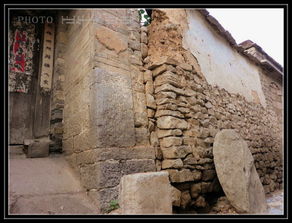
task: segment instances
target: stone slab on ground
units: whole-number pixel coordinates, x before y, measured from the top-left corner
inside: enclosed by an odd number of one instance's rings
[[[20,157],[9,158],[9,167],[8,171],[9,191],[9,204],[10,214],[90,214],[97,214],[97,207],[93,205],[89,198],[86,194],[86,190],[82,187],[78,178],[64,158],[61,154],[55,154],[44,158],[37,158],[31,159]]]
[[[121,210],[121,214],[172,214],[172,193],[168,173],[164,171],[160,172],[156,172],[138,173],[134,174],[126,175],[121,178],[120,187],[120,196],[119,198]]]
[[[227,198],[239,213],[254,213],[258,214],[266,212],[267,208],[266,200],[264,190],[255,167],[252,155],[248,148],[247,144],[233,129],[224,129],[217,133],[215,137],[213,148],[214,162],[218,178]]]
[[[29,158],[38,158],[45,157],[49,156],[49,146],[51,142],[50,139],[46,138],[42,138],[41,139],[27,140],[24,141],[28,141],[24,143],[27,151],[26,156]]]
[[[86,197],[86,192],[81,192],[83,193],[63,194],[44,195],[38,196],[25,196],[14,199],[16,201],[9,206],[11,207],[10,212],[12,214],[39,214],[43,215],[66,214],[97,214],[98,212],[97,208],[90,203]]]

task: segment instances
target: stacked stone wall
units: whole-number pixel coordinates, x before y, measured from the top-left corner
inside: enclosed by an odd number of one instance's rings
[[[259,104],[249,102],[242,96],[238,94],[232,94],[224,89],[209,85],[201,72],[199,65],[193,55],[181,47],[181,27],[170,22],[165,13],[156,9],[152,14],[152,22],[148,29],[148,56],[143,60],[145,70],[144,75],[148,117],[151,124],[150,133],[150,143],[156,150],[156,171],[165,170],[170,173],[170,180],[173,186],[173,206],[185,209],[191,207],[201,210],[210,206],[208,195],[212,193],[219,194],[223,192],[217,177],[213,160],[212,147],[216,133],[223,129],[235,129],[247,142],[254,159],[255,165],[266,193],[271,192],[281,187],[283,173],[281,151],[281,137],[278,133],[279,127],[276,114],[270,107],[264,108]]]

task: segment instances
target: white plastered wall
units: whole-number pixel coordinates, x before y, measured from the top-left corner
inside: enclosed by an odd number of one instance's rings
[[[259,74],[260,68],[253,64],[248,59],[241,55],[232,48],[225,39],[215,32],[202,15],[197,10],[186,10],[187,20],[188,25],[183,34],[183,47],[191,52],[197,59],[201,68],[202,73],[204,74],[209,84],[218,86],[225,89],[231,93],[238,93],[245,97],[249,101],[255,101],[254,95],[257,95],[260,102],[265,108],[266,106],[265,97],[263,93]]]

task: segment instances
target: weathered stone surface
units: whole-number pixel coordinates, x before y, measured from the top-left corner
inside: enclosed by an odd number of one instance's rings
[[[158,128],[157,133],[158,138],[162,138],[168,136],[178,136],[182,135],[182,130],[178,129],[163,130],[159,129]]]
[[[141,173],[126,175],[121,178],[120,187],[120,195],[119,199],[122,214],[172,214],[172,192],[168,177],[168,173],[163,171],[164,172],[157,172]]]
[[[147,107],[154,109],[156,109],[157,106],[154,98],[151,94],[146,94],[146,103]]]
[[[169,71],[167,71],[163,73],[162,74],[155,78],[154,85],[156,87],[160,86],[164,84],[170,84],[176,87],[182,87],[180,83],[180,80],[179,80],[177,75]]]
[[[202,175],[202,179],[203,181],[207,181],[211,180],[215,178],[216,174],[215,170],[209,169],[211,170],[204,170]]]
[[[176,93],[169,91],[164,91],[157,93],[155,96],[156,99],[166,98],[170,98],[175,99],[176,97]]]
[[[181,202],[181,191],[176,188],[172,186],[171,185],[172,200],[172,205],[175,206],[179,207]]]
[[[128,45],[128,43],[126,37],[126,36],[107,28],[103,26],[99,26],[96,30],[96,38],[106,47],[111,50],[115,50],[118,53],[127,49]]]
[[[29,143],[28,146],[26,146],[25,147],[25,151],[27,147],[27,150],[26,156],[29,158],[36,158],[47,157],[49,154],[49,146],[51,142],[51,140],[47,138],[43,138],[39,139],[33,139],[35,140],[28,142],[27,140],[26,143]]]
[[[180,168],[183,167],[183,163],[181,159],[164,159],[162,162],[162,169],[176,168]]]
[[[179,118],[184,118],[183,114],[181,114],[181,113],[177,111],[167,110],[157,110],[155,114],[155,117],[167,116],[171,116]]]
[[[194,177],[194,181],[198,181],[202,179],[202,172],[199,170],[196,170],[192,171]]]
[[[185,63],[180,63],[179,66],[183,69],[187,71],[192,71],[192,65]]]
[[[182,138],[180,137],[175,137],[169,136],[171,137],[166,137],[161,139],[160,142],[160,146],[163,148],[167,147],[178,146],[182,145]]]
[[[118,74],[119,73],[108,72],[102,69],[95,68],[92,73],[92,80],[94,84],[91,86],[90,95],[91,104],[90,105],[90,125],[92,125],[92,129],[96,127],[95,133],[91,137],[96,140],[96,146],[103,147],[107,146],[111,147],[116,146],[133,146],[135,143],[134,116],[133,111],[133,106],[131,84],[131,80],[129,76]]]
[[[164,84],[155,88],[155,93],[163,92],[168,91],[174,92],[175,93],[179,95],[184,95],[186,94],[184,90],[180,88],[174,87],[173,85],[166,83],[168,84]]]
[[[202,188],[201,190],[201,183],[195,183],[197,184],[193,184],[190,189],[190,193],[192,198],[197,198],[201,192]]]
[[[150,144],[154,147],[160,146],[159,145],[159,141],[157,135],[157,134],[154,130],[152,133],[151,131],[150,138]]]
[[[148,40],[146,32],[141,32],[141,42],[147,44],[148,42]]]
[[[135,128],[136,144],[137,145],[149,145],[149,133],[147,128],[143,127],[139,128]]]
[[[146,70],[144,73],[144,80],[145,82],[150,81],[152,82],[153,81],[152,76],[152,72],[150,70]]]
[[[185,120],[176,118],[171,116],[163,116],[158,118],[157,123],[158,128],[163,129],[187,129],[188,125],[188,124]]]
[[[142,146],[138,147],[122,148],[117,147],[113,148],[101,148],[90,150],[84,151],[77,154],[77,163],[78,165],[83,164],[92,164],[99,161],[104,161],[112,159],[113,160],[120,160],[141,159],[155,159],[155,151],[153,147],[147,147]]]
[[[199,196],[196,200],[195,202],[195,206],[201,208],[207,207],[206,206],[207,204],[204,197],[203,196]]]
[[[255,213],[264,213],[267,209],[264,190],[257,173],[253,162],[254,162],[253,158],[249,150],[246,142],[232,129],[225,129],[219,132],[218,132],[215,138],[213,149],[214,159],[217,175],[224,191],[231,204],[240,212]]]
[[[181,194],[181,206],[182,208],[186,208],[187,206],[191,201],[191,197],[189,191],[183,191]]]
[[[153,83],[152,81],[147,81],[145,85],[145,91],[147,94],[151,94],[151,96],[154,92],[154,88]]]
[[[180,183],[182,182],[193,181],[194,179],[193,173],[188,169],[184,169],[179,171],[174,169],[170,169],[166,171],[170,172],[169,173],[170,181],[172,182],[176,182]]]
[[[183,158],[187,156],[185,155],[192,153],[192,149],[188,146],[176,146],[174,147],[164,148],[160,149],[162,150],[163,158],[166,159],[179,158]]]
[[[160,74],[166,71],[167,69],[167,67],[164,63],[163,65],[158,67],[153,70],[153,76],[154,78]]]

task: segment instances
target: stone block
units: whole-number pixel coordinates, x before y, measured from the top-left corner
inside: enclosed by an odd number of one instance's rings
[[[166,137],[161,139],[160,142],[160,146],[163,148],[167,147],[178,146],[182,145],[182,138],[180,137],[175,137],[169,136],[171,137]]]
[[[128,160],[124,163],[122,163],[120,167],[123,174],[123,175],[127,174],[138,173],[147,172],[151,172],[156,170],[155,163],[156,162],[152,159],[131,159],[133,160]]]
[[[148,173],[141,173],[126,175],[121,178],[120,187],[120,193],[119,200],[122,214],[172,214],[172,194],[171,187],[169,181],[167,172],[150,172]]]
[[[96,30],[96,37],[100,43],[104,45],[107,48],[111,50],[115,50],[117,52],[115,53],[120,53],[122,51],[126,50],[128,46],[128,44],[126,36],[125,36],[120,33],[114,31],[103,26],[99,26]]]
[[[184,118],[184,115],[179,112],[180,111],[165,110],[157,110],[155,114],[156,119],[157,118],[163,116],[171,116],[179,118]]]
[[[188,169],[184,169],[179,171],[177,170],[171,169],[166,170],[169,172],[170,181],[176,183],[180,183],[184,182],[193,181],[194,179],[193,173]]]
[[[142,43],[141,44],[141,51],[142,57],[143,59],[147,57],[148,53],[148,48],[146,44]]]
[[[182,130],[178,129],[162,130],[158,129],[157,132],[158,139],[159,138],[161,138],[169,136],[181,136],[182,134]],[[157,110],[156,114],[158,112]]]
[[[172,205],[175,206],[179,207],[181,202],[181,191],[176,188],[172,186],[171,185],[172,200]]]
[[[196,183],[192,185],[190,189],[190,193],[192,198],[197,198],[201,192],[202,188],[201,190],[201,183]]]
[[[141,128],[135,128],[136,140],[136,145],[149,145],[149,133],[147,128],[139,127]]]
[[[177,168],[181,168],[183,167],[183,163],[181,159],[164,159],[162,162],[162,169]]]
[[[135,145],[135,134],[134,123],[133,104],[131,84],[131,79],[129,76],[111,72],[108,72],[102,69],[95,68],[92,73],[92,82],[93,84],[90,89],[90,101],[91,101],[89,114],[90,116],[90,124],[92,129],[95,129],[95,133],[91,136],[96,139],[96,145],[100,147],[129,146]]]
[[[191,197],[189,191],[183,191],[181,194],[181,200],[180,204],[181,202],[181,207],[184,209],[189,205],[191,201]]]
[[[186,129],[188,128],[188,124],[185,120],[170,116],[163,116],[158,118],[157,123],[158,128],[163,129]]]
[[[192,151],[191,147],[187,146],[173,146],[175,147],[163,148],[162,147],[162,152],[164,160],[165,159],[182,158],[183,158],[187,156],[188,154],[192,153]]]
[[[146,94],[146,103],[147,107],[154,109],[156,109],[157,106],[154,98],[151,94]]]
[[[25,144],[29,144],[24,146],[24,150],[27,152],[26,155],[29,158],[36,158],[47,157],[49,154],[49,147],[50,143],[52,143],[50,139],[46,138],[42,138],[40,139],[35,139],[32,141],[26,140]]]

